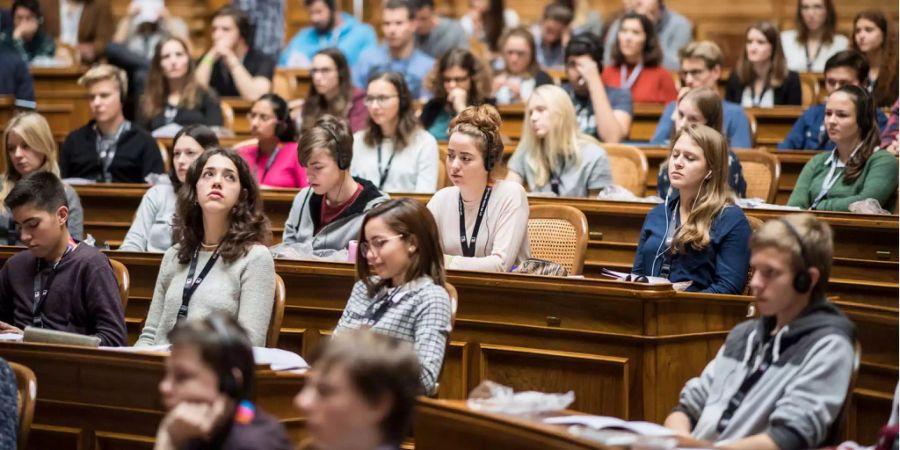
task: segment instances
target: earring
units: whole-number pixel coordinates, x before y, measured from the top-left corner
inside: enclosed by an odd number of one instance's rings
[[[410,253],[415,252],[416,248],[417,247],[412,246],[411,245],[408,249]]]

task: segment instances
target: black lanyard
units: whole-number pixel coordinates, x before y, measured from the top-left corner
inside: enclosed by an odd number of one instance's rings
[[[754,371],[747,376],[741,384],[738,390],[732,397],[729,402],[727,407],[720,418],[717,424],[717,432],[722,433],[724,429],[728,426],[735,412],[740,406],[753,386],[758,382],[765,372],[770,367],[773,357],[772,340],[764,346],[762,361]]]
[[[392,151],[390,158],[388,160],[386,167],[382,170],[382,157],[381,153],[382,145],[379,143],[377,147],[377,166],[379,174],[379,189],[383,189],[383,187],[386,181],[391,168],[393,159],[396,154],[396,151]]]
[[[472,235],[471,240],[467,239],[466,232],[464,205],[461,194],[459,198],[459,218],[460,240],[463,256],[470,257],[474,257],[478,232],[490,198],[492,190],[492,186],[486,186],[482,197]]]
[[[396,287],[386,294],[381,302],[373,302],[367,309],[364,316],[369,326],[374,326],[387,311],[390,306],[394,303],[394,297],[400,292],[400,287]]]
[[[192,296],[196,290],[208,274],[219,257],[219,248],[217,247],[210,258],[205,265],[198,276],[194,279],[199,253],[199,247],[195,251],[191,261],[189,271],[186,279],[182,297],[182,303],[178,312],[178,320],[182,319],[186,317],[188,312],[188,306]]]
[[[818,57],[821,52],[822,48],[824,44],[820,42],[820,44],[817,48],[816,53],[810,59],[808,44],[804,43],[803,47],[805,52],[805,54],[807,61],[806,65],[807,67],[807,72],[813,72],[813,66],[815,61]]]
[[[275,148],[269,157],[265,165],[264,170],[260,176],[258,173],[258,182],[263,185],[263,181],[274,163],[277,157],[279,152],[281,151],[281,146]],[[257,173],[258,171],[258,165],[257,167]]]
[[[760,107],[762,101],[765,94],[769,89],[769,81],[768,77],[765,81],[763,88],[758,98],[757,99],[755,88],[755,81],[750,83],[751,97],[751,103],[752,107]]]
[[[43,260],[38,258],[36,272],[33,281],[33,293],[34,297],[33,308],[32,326],[40,328],[43,328],[43,321],[41,315],[41,311],[46,301],[50,287],[56,274],[56,270],[62,259],[73,251],[76,245],[70,243],[59,260],[51,266],[46,269],[41,268]],[[48,269],[50,269],[45,281],[44,277]]]

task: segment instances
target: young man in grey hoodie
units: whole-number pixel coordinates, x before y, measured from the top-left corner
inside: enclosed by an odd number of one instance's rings
[[[776,449],[785,450],[817,448],[830,439],[833,426],[842,410],[856,358],[854,350],[855,327],[838,308],[824,298],[831,266],[833,247],[831,227],[808,214],[797,214],[768,222],[751,237],[751,265],[755,272],[750,284],[761,317],[738,325],[729,334],[724,345],[699,377],[688,381],[681,393],[679,403],[665,421],[665,426],[683,434],[714,442],[728,449]]]

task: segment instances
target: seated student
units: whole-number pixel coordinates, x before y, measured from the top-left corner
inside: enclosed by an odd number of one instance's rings
[[[505,7],[506,0],[468,0],[468,11],[458,20],[469,38],[483,45],[489,53],[497,52],[499,48],[499,40],[504,30],[514,28],[520,25],[520,18],[515,9]]]
[[[87,124],[69,134],[61,147],[59,163],[62,178],[82,178],[102,182],[143,183],[148,174],[164,173],[164,164],[156,140],[146,131],[125,118],[123,111],[124,101],[127,95],[127,82],[125,72],[113,65],[103,64],[90,68],[79,80],[79,84],[87,89],[92,118]]]
[[[423,52],[415,48],[414,35],[416,26],[413,21],[415,12],[410,0],[387,0],[383,6],[381,18],[381,26],[384,37],[384,45],[369,48],[362,52],[352,70],[354,85],[361,88],[365,87],[370,76],[376,72],[391,71],[398,72],[404,75],[413,97],[417,99],[427,97],[427,93],[423,88],[423,81],[428,73],[432,70],[435,60]]]
[[[530,192],[550,193],[563,197],[596,197],[601,190],[613,184],[612,174],[607,154],[594,139],[580,132],[575,116],[575,112],[567,93],[556,85],[545,85],[535,90],[528,102],[524,120],[522,140],[507,164],[508,173],[506,180],[524,184]]]
[[[597,138],[602,142],[617,143],[627,138],[632,120],[632,100],[630,91],[611,87],[605,84],[601,79],[603,49],[598,38],[590,34],[583,34],[572,37],[566,48],[566,73],[569,81],[562,86],[571,96],[581,131]]]
[[[285,23],[287,15],[286,0],[232,0],[232,6],[246,12],[253,32],[248,42],[252,42],[253,47],[273,61],[273,64],[277,60],[284,44],[285,32]]]
[[[402,75],[395,72],[375,73],[369,82],[366,100],[369,111],[369,125],[366,130],[355,133],[351,169],[352,176],[370,181],[383,192],[403,192],[432,193],[436,191],[440,160],[438,145],[434,137],[422,128],[415,116],[415,105]]]
[[[723,116],[722,103],[716,90],[704,87],[686,91],[682,95],[677,103],[677,108],[673,115],[674,128],[672,132],[672,139],[688,124],[703,124],[716,130],[722,130]],[[746,197],[746,182],[743,176],[740,162],[736,154],[728,148],[728,184],[738,197]],[[659,196],[663,198],[669,195],[670,184],[668,164],[666,160],[660,165],[657,183],[657,191]]]
[[[853,369],[855,332],[853,323],[834,305],[826,300],[825,292],[832,264],[832,234],[828,225],[807,214],[796,214],[768,222],[750,238],[754,273],[750,285],[761,317],[737,325],[729,334],[719,352],[698,377],[688,381],[681,392],[679,403],[665,421],[665,426],[681,434],[719,443],[721,447],[732,449],[766,449],[795,450],[822,447],[843,404]]]
[[[673,10],[661,0],[643,0],[639,1],[623,0],[623,8],[626,13],[633,11],[650,19],[658,37],[658,42],[662,49],[663,55],[660,65],[669,70],[677,70],[679,66],[678,51],[691,41],[693,34],[693,25],[686,17]],[[618,38],[618,34],[622,20],[621,16],[610,24],[603,45],[606,50],[603,61],[604,65],[610,65],[613,61],[612,52],[615,47],[615,42]]]
[[[277,66],[284,68],[305,68],[310,66],[315,54],[326,48],[337,48],[347,58],[347,62],[351,67],[355,64],[358,57],[364,50],[377,44],[377,37],[371,25],[360,21],[350,14],[340,11],[335,0],[302,0],[308,13],[310,25],[300,30],[289,42],[280,55]]]
[[[203,125],[188,125],[180,130],[175,136],[172,142],[172,165],[168,174],[169,183],[156,184],[145,193],[128,231],[119,250],[141,252],[164,252],[172,246],[172,231],[177,200],[177,192],[185,181],[191,165],[205,151],[219,146],[218,138],[210,129]]]
[[[275,61],[252,46],[252,31],[248,16],[245,12],[231,5],[226,5],[213,14],[211,26],[212,30],[212,46],[205,54],[196,67],[195,78],[200,86],[213,89],[222,97],[240,97],[246,100],[255,100],[271,90],[275,65]]]
[[[681,84],[684,88],[695,89],[704,87],[716,90],[718,81],[721,75],[724,61],[720,48],[712,41],[705,40],[692,42],[679,51]],[[752,144],[750,123],[741,105],[725,100],[721,100],[721,108],[723,120],[723,126],[719,127],[728,139],[731,148],[751,148]],[[677,101],[668,102],[661,116],[650,143],[654,145],[669,146],[672,135]]]
[[[413,0],[413,6],[415,10],[415,46],[421,51],[436,59],[448,51],[455,48],[469,48],[468,37],[458,20],[437,15],[435,9],[434,0]]]
[[[347,119],[353,133],[366,128],[368,112],[364,102],[366,92],[362,89],[353,86],[347,59],[339,49],[327,48],[317,52],[313,58],[310,71],[311,83],[307,97],[302,105],[302,110],[300,115],[301,131],[314,125],[318,117],[325,114]]]
[[[570,26],[573,19],[573,11],[568,7],[558,3],[550,3],[544,9],[540,23],[533,25],[531,29],[536,45],[535,57],[541,68],[560,70],[565,67],[565,45],[570,38],[571,31]]]
[[[602,73],[603,83],[608,86],[630,90],[633,102],[652,103],[666,103],[677,99],[677,90],[669,72],[661,66],[663,55],[654,27],[649,18],[634,12],[625,14],[621,19],[618,35],[612,53],[613,65],[605,67]]]
[[[672,191],[664,203],[653,208],[648,215],[642,228],[632,271],[635,275],[665,277],[673,283],[690,282],[685,291],[730,294],[742,294],[746,283],[749,255],[747,243],[752,231],[742,209],[734,204],[734,194],[728,185],[728,145],[720,132],[705,125],[684,126],[674,141],[669,156],[668,168]]]
[[[834,143],[829,139],[825,124],[825,114],[826,106],[824,102],[809,107],[797,120],[785,140],[778,144],[777,149],[831,150],[834,148]],[[825,90],[829,95],[845,85],[865,86],[867,74],[869,73],[869,67],[864,55],[854,50],[846,50],[837,53],[825,62],[824,79]],[[877,121],[880,130],[886,125],[887,119],[882,111],[876,109]]]
[[[8,123],[3,135],[3,148],[5,148],[5,172],[0,180],[0,202],[4,199],[21,179],[31,173],[38,171],[47,171],[59,176],[56,143],[49,125],[44,117],[37,113],[30,112],[14,116]],[[76,240],[83,239],[84,212],[78,195],[72,187],[63,183],[68,208],[67,227],[69,234]],[[21,241],[19,228],[8,209],[0,207],[0,245],[19,245]]]
[[[160,41],[156,48],[150,67],[147,83],[141,101],[140,122],[147,130],[154,130],[169,124],[177,124],[183,126],[194,124],[203,124],[209,126],[223,126],[223,117],[218,98],[214,93],[202,87],[195,81],[193,65],[191,61],[187,43],[179,38],[171,37]]]
[[[499,45],[502,56],[503,68],[494,74],[492,96],[498,105],[522,103],[528,100],[535,88],[542,85],[554,83],[553,79],[541,69],[535,57],[536,49],[534,38],[527,28],[518,27],[506,31],[501,37]]]
[[[466,49],[454,49],[444,55],[438,62],[429,77],[431,81],[431,89],[434,95],[422,108],[420,119],[424,128],[439,141],[446,141],[448,137],[448,126],[452,119],[467,107],[493,101],[489,99],[491,78],[490,70],[481,63],[476,56]]]
[[[44,20],[38,0],[14,0],[10,11],[13,18],[13,27],[0,34],[0,40],[13,44],[24,61],[29,63],[38,57],[53,58],[56,51],[54,39],[46,31],[43,25]]]
[[[289,188],[299,188],[307,185],[306,173],[297,160],[297,135],[294,122],[290,118],[287,102],[276,94],[269,93],[262,96],[254,103],[247,115],[253,137],[257,139],[257,144],[237,149],[238,153],[245,159],[254,172],[257,183],[262,187]]]
[[[520,184],[491,178],[491,171],[502,157],[503,145],[499,131],[501,119],[495,108],[488,105],[468,107],[450,123],[450,136],[446,163],[448,176],[454,185],[440,190],[428,201],[428,208],[435,217],[440,233],[446,268],[453,269],[506,272],[529,257],[530,247],[527,234],[528,204],[526,193]]]
[[[345,121],[329,115],[322,115],[313,126],[301,132],[298,147],[298,159],[307,172],[309,186],[301,190],[295,197],[284,227],[283,243],[308,243],[313,250],[339,250],[347,248],[349,241],[357,237],[365,212],[389,198],[368,180],[351,177],[350,170],[353,154],[353,137]]]
[[[410,432],[417,396],[423,392],[419,379],[420,369],[413,347],[406,342],[366,330],[349,330],[330,339],[314,361],[303,388],[293,402],[303,413],[309,438],[300,445],[301,450],[324,449],[385,450],[398,448]]]
[[[105,55],[105,47],[110,41],[113,34],[114,23],[111,4],[108,0],[39,0],[44,16],[44,25],[48,33],[60,42],[74,47],[82,64],[90,64],[98,61]]]
[[[159,425],[154,450],[202,449],[208,448],[231,449],[286,450],[294,449],[278,419],[257,409],[250,399],[254,390],[254,357],[249,337],[232,316],[217,311],[204,319],[179,322],[167,335],[172,348],[167,359],[165,376],[159,384],[159,393],[167,413]]]
[[[900,101],[895,101],[890,111],[890,115],[887,122],[884,126],[880,126],[881,132],[880,138],[881,140],[881,147],[886,150],[897,156],[898,154],[898,121],[898,116],[900,116],[900,108],[898,108]]]
[[[869,64],[868,82],[867,89],[875,97],[876,107],[889,107],[898,97],[898,50],[896,22],[889,19],[882,10],[870,9],[858,13],[853,22],[853,37],[851,48],[865,54]]]
[[[754,107],[769,108],[779,105],[800,105],[802,101],[802,90],[798,73],[788,70],[782,50],[777,28],[769,22],[763,21],[750,26],[747,30],[744,50],[726,85],[725,99],[731,102],[738,103],[744,108]]]
[[[98,336],[102,346],[127,346],[124,315],[116,279],[108,258],[92,246],[77,242],[71,237],[66,226],[68,211],[63,183],[51,172],[42,170],[34,172],[20,180],[4,199],[4,207],[11,211],[16,223],[21,229],[21,241],[30,248],[19,252],[8,260],[0,270],[0,333],[20,333],[27,326]]]
[[[891,153],[879,149],[880,142],[878,129],[875,120],[875,106],[873,98],[861,86],[847,85],[830,94],[825,109],[825,122],[829,139],[835,143],[835,149],[829,152],[823,152],[810,159],[803,168],[787,205],[806,209],[832,211],[849,211],[850,203],[871,198],[877,200],[883,209],[895,211],[898,182],[898,161]]]
[[[6,43],[0,43],[0,67],[4,68],[0,73],[0,95],[14,97],[16,108],[35,109],[36,106],[32,76],[28,64],[23,60],[14,47]]]
[[[338,335],[346,330],[369,327],[375,332],[413,343],[421,368],[420,379],[427,393],[435,393],[451,328],[451,300],[445,287],[444,259],[437,227],[433,217],[426,207],[415,199],[404,198],[387,201],[367,212],[362,224],[356,258],[357,281],[334,333]]]
[[[265,346],[275,293],[274,260],[265,244],[270,238],[268,219],[262,214],[262,202],[259,189],[247,164],[236,152],[215,147],[204,152],[191,166],[184,184],[179,191],[173,228],[173,246],[166,251],[161,263],[155,289],[145,324],[136,346],[168,344],[167,335],[179,319],[201,319],[216,311],[223,311],[235,316],[247,332],[254,346]]]
[[[795,29],[781,32],[780,37],[788,68],[797,72],[823,72],[827,60],[837,53],[847,49],[849,44],[847,37],[836,32],[837,21],[835,8],[833,0],[797,0],[797,6],[795,16]]]

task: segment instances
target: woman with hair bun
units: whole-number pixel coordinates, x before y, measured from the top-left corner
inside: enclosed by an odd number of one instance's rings
[[[258,141],[257,145],[246,146],[237,150],[254,172],[257,181],[261,187],[288,188],[300,188],[308,185],[305,171],[299,163],[297,155],[297,134],[294,122],[290,116],[287,102],[276,94],[269,93],[262,96],[254,103],[246,116],[251,127],[251,133]]]

